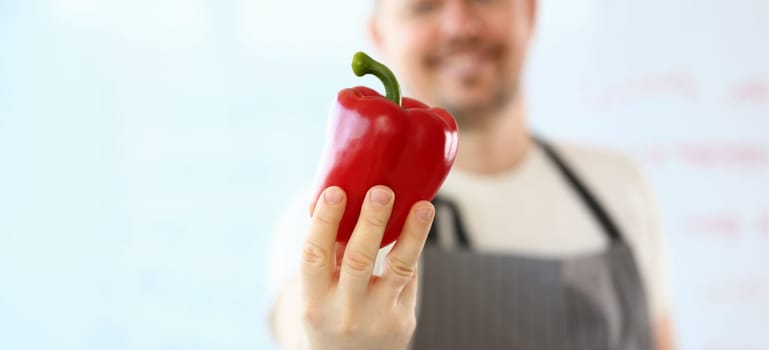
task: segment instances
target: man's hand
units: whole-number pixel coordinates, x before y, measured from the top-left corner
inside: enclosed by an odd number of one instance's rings
[[[337,230],[344,211],[346,200],[345,194],[339,187],[331,187],[325,190],[316,203],[308,236],[304,244],[301,265],[301,309],[308,344],[312,350],[338,349],[405,349],[416,327],[417,264],[434,216],[434,209],[431,203],[423,200],[413,205],[400,236],[395,245],[386,258],[386,267],[381,277],[373,275],[375,260],[395,200],[393,191],[383,186],[376,186],[369,190],[363,205],[358,222],[346,247],[336,245]]]

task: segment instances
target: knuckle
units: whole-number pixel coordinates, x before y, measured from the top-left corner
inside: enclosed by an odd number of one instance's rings
[[[416,271],[416,265],[405,261],[394,256],[388,255],[386,262],[389,269],[391,271],[396,275],[407,279],[413,277]]]
[[[409,225],[404,228],[403,234],[407,237],[417,242],[422,241],[426,239],[430,231],[431,223],[423,223],[415,219],[409,218]]]
[[[393,328],[391,323],[378,322],[371,325],[370,330],[370,335],[375,338],[379,338],[390,337],[397,335],[398,331]]]
[[[332,226],[337,224],[338,220],[335,216],[321,209],[318,209],[313,216],[313,221],[317,224],[324,226]]]
[[[415,315],[411,315],[411,316],[404,319],[401,323],[399,328],[402,333],[406,334],[412,334],[416,329],[417,323]]]
[[[362,251],[356,250],[349,250],[345,255],[343,259],[344,265],[351,270],[357,272],[368,272],[374,265],[375,261],[375,257],[369,254]]]
[[[302,319],[305,324],[313,328],[318,328],[324,325],[323,316],[322,312],[318,308],[308,307],[303,310],[302,315]]]
[[[348,337],[354,335],[361,333],[362,329],[362,323],[351,313],[347,313],[342,316],[336,327],[335,331],[340,335]]]
[[[362,208],[360,217],[361,223],[369,227],[380,229],[384,229],[387,224],[389,220],[390,214],[389,210],[382,208]]]
[[[416,330],[416,320],[414,315],[404,317],[402,314],[398,314],[389,319],[385,322],[377,325],[374,332],[382,335],[391,336],[410,336]]]
[[[361,216],[362,222],[365,225],[377,229],[384,229],[388,223],[388,219],[386,215],[379,213],[374,214],[370,213],[370,214]]]
[[[328,263],[330,254],[326,249],[324,249],[314,242],[306,241],[303,247],[302,256],[302,260],[306,263],[311,266],[320,267],[324,267]]]

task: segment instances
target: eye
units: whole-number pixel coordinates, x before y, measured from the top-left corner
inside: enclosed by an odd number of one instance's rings
[[[437,9],[438,5],[436,1],[432,0],[420,0],[414,2],[411,7],[410,12],[414,15],[425,15],[430,13]]]

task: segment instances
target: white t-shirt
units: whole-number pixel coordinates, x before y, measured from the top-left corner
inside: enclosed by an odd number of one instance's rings
[[[440,189],[440,195],[457,203],[474,249],[484,252],[500,252],[541,257],[569,257],[606,249],[608,244],[607,236],[587,208],[540,147],[533,147],[519,166],[505,172],[493,175],[476,175],[453,169]],[[664,244],[656,207],[653,192],[637,167],[626,157],[616,154],[578,146],[558,143],[554,146],[561,156],[608,212],[633,250],[646,288],[652,317],[661,316],[668,306]],[[277,293],[288,276],[298,271],[301,243],[308,224],[307,201],[301,204],[301,215],[290,214],[281,220],[272,249],[273,261],[269,264],[272,293]],[[377,269],[381,271],[383,258],[393,245],[380,249]],[[443,244],[447,238],[441,237]],[[296,213],[295,209],[287,211]]]

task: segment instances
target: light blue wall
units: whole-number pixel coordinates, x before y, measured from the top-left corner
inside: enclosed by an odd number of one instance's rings
[[[378,85],[372,80],[360,80],[350,75],[348,61],[355,50],[368,49],[362,29],[368,5],[366,1],[192,1],[0,0],[0,349],[270,349],[266,326],[265,262],[275,216],[311,179],[322,144],[326,113],[338,89],[359,84]],[[769,199],[766,132],[768,110],[766,96],[769,57],[766,2],[741,1],[729,6],[714,0],[687,6],[665,2],[607,4],[599,1],[544,1],[538,37],[527,82],[534,126],[546,133],[616,147],[635,155],[648,171],[659,192],[670,243],[671,281],[683,349],[769,349],[764,337],[769,321],[768,254]],[[695,150],[740,146],[758,153],[758,160],[743,164],[726,157],[722,163],[696,163],[686,156],[687,145]],[[691,226],[721,215],[740,221],[737,240]],[[740,83],[757,83],[758,99],[735,100]],[[723,330],[723,324],[740,325],[736,340]],[[724,285],[724,290],[702,298],[703,290]],[[693,98],[686,82],[696,85]]]

